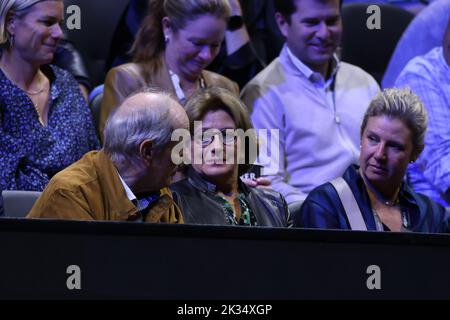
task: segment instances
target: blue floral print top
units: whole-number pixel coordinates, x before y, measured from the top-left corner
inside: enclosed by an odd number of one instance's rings
[[[48,122],[45,127],[39,122],[37,113],[31,100],[25,92],[7,78],[0,68],[0,190],[31,190],[42,191],[52,176],[79,159],[87,152],[99,148],[99,141],[94,128],[91,112],[83,97],[76,81],[68,72],[53,66],[43,66],[41,69],[50,80],[50,92],[48,118]]]

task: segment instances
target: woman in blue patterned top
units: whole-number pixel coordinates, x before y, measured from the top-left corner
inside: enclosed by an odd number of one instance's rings
[[[74,78],[67,72],[48,64],[52,59],[58,42],[63,34],[60,25],[63,19],[63,0],[2,0],[0,6],[0,189],[31,190],[43,190],[51,177],[59,171],[76,161],[85,153],[100,146],[94,128],[91,114]]]

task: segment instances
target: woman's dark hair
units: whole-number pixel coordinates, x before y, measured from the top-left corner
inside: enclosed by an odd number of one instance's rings
[[[199,91],[187,100],[185,107],[186,112],[189,118],[191,135],[194,136],[194,121],[201,121],[208,112],[222,110],[228,113],[233,119],[235,123],[236,129],[241,129],[245,134],[245,138],[241,145],[243,149],[237,154],[241,156],[238,174],[241,175],[248,171],[256,160],[258,147],[257,138],[246,107],[239,98],[229,91],[223,88],[215,87],[210,87]]]
[[[291,15],[295,13],[297,10],[296,1],[303,1],[301,0],[274,0],[273,3],[274,1],[275,12],[279,12],[284,18],[288,23],[291,23]],[[321,2],[328,2],[331,0],[316,0],[314,1]],[[342,0],[339,0],[339,4],[341,8],[342,5]]]

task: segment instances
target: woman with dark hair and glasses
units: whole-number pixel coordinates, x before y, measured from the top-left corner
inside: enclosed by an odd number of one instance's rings
[[[171,185],[175,200],[182,210],[185,223],[200,224],[231,225],[285,227],[291,225],[287,205],[283,197],[277,192],[265,189],[248,187],[238,178],[249,169],[257,156],[256,138],[244,104],[233,94],[225,89],[219,88],[208,88],[197,93],[186,102],[185,109],[189,118],[191,135],[190,146],[186,149],[190,163],[186,169],[186,179]],[[246,144],[244,133],[248,140]]]

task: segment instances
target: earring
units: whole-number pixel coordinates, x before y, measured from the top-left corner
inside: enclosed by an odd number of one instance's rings
[[[10,37],[9,43],[10,41],[10,49],[12,49],[14,45],[14,35],[10,35],[10,36],[9,39]]]
[[[167,35],[165,35],[164,38],[166,45],[169,41],[169,36]]]

